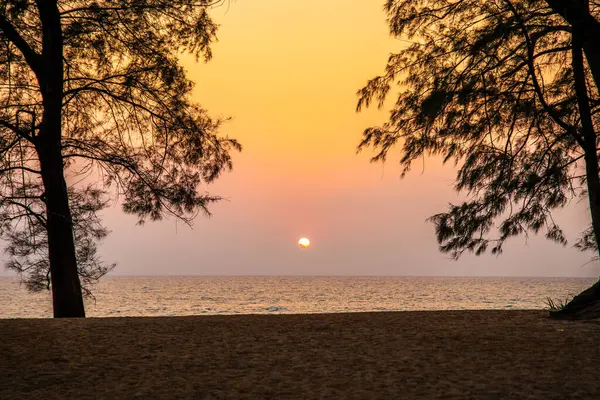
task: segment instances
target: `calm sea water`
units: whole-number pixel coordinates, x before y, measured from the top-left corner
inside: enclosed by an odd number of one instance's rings
[[[547,297],[562,299],[575,294],[592,284],[596,280],[588,278],[494,278],[472,277],[303,277],[252,276],[246,277],[162,276],[158,277],[106,277],[94,288],[95,300],[86,301],[87,316],[96,317],[133,316],[163,316],[213,314],[318,313],[377,311],[484,309],[543,309]],[[20,284],[18,279],[3,277],[0,281],[0,318],[52,317],[51,299],[49,293],[29,294]]]

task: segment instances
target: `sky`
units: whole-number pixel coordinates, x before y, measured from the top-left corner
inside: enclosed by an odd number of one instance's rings
[[[426,159],[402,180],[397,149],[386,164],[369,164],[370,151],[355,154],[363,129],[385,122],[386,110],[369,109],[356,114],[357,91],[370,78],[382,72],[389,54],[405,47],[405,42],[389,37],[381,0],[369,1],[325,0],[236,0],[211,12],[220,25],[219,40],[213,47],[214,58],[206,64],[185,56],[182,61],[195,85],[194,99],[215,116],[232,117],[222,128],[221,133],[240,140],[245,149],[234,157],[234,168],[205,189],[227,199],[211,207],[212,217],[198,216],[192,229],[172,219],[137,227],[135,217],[124,215],[116,204],[104,213],[104,222],[112,232],[103,243],[101,253],[105,261],[118,263],[113,275],[281,275],[564,276],[599,276],[600,264],[588,262],[591,256],[534,236],[510,240],[502,256],[465,256],[455,262],[437,250],[433,225],[425,220],[432,214],[445,211],[448,203],[461,200],[452,188],[455,170],[435,159]],[[556,217],[571,239],[590,220],[585,203],[573,204]],[[297,240],[305,235],[313,242],[309,249],[298,248]]]

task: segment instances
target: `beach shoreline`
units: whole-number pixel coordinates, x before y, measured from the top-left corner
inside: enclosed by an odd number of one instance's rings
[[[74,398],[183,398],[196,399],[249,398],[523,398],[538,399],[597,398],[600,393],[597,366],[599,358],[600,322],[551,321],[544,311],[467,310],[463,311],[424,311],[306,314],[94,318],[82,319],[0,319],[0,352],[4,361],[0,364],[0,399],[37,398],[51,399]]]

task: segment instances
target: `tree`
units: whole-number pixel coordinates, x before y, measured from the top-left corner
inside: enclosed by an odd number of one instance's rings
[[[389,58],[384,74],[371,79],[359,92],[358,111],[375,101],[381,107],[394,84],[398,84],[399,95],[385,124],[365,129],[359,148],[371,147],[377,151],[371,161],[384,161],[392,147],[401,146],[403,175],[409,170],[414,160],[429,155],[439,155],[458,166],[455,188],[466,193],[468,200],[432,217],[441,251],[457,258],[465,252],[500,254],[507,238],[529,232],[544,232],[547,238],[563,244],[568,242],[552,217],[552,211],[565,206],[574,198],[589,197],[591,223],[574,245],[580,249],[598,252],[600,240],[600,180],[598,172],[598,147],[597,130],[600,123],[600,49],[595,38],[600,37],[600,2],[584,0],[390,0],[385,4],[391,34],[413,43]],[[586,310],[598,313],[600,301],[600,283],[570,301],[563,314],[578,314]]]
[[[139,216],[139,223],[171,215],[188,222],[200,211],[208,213],[207,206],[220,198],[201,191],[200,184],[215,180],[224,169],[231,169],[230,150],[241,149],[237,141],[218,135],[219,120],[213,119],[189,98],[192,86],[178,60],[180,53],[185,51],[207,60],[211,58],[210,45],[215,39],[216,26],[208,15],[211,0],[7,0],[0,5],[0,235],[8,244],[8,267],[22,273],[30,289],[52,288],[54,317],[84,317],[81,282],[85,285],[99,278],[112,266],[101,263],[96,254],[96,242],[108,234],[96,213],[107,205],[107,193],[119,195],[124,212]]]

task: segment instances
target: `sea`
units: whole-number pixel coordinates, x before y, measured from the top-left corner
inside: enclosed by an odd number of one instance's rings
[[[558,302],[567,300],[596,281],[592,278],[467,277],[297,276],[156,276],[142,277],[106,276],[92,290],[94,298],[86,298],[86,314],[90,317],[216,315],[247,314],[337,313],[344,312],[399,311],[418,310],[519,309],[545,309],[548,297]],[[53,316],[50,292],[28,293],[17,277],[0,277],[0,318],[47,318]]]

